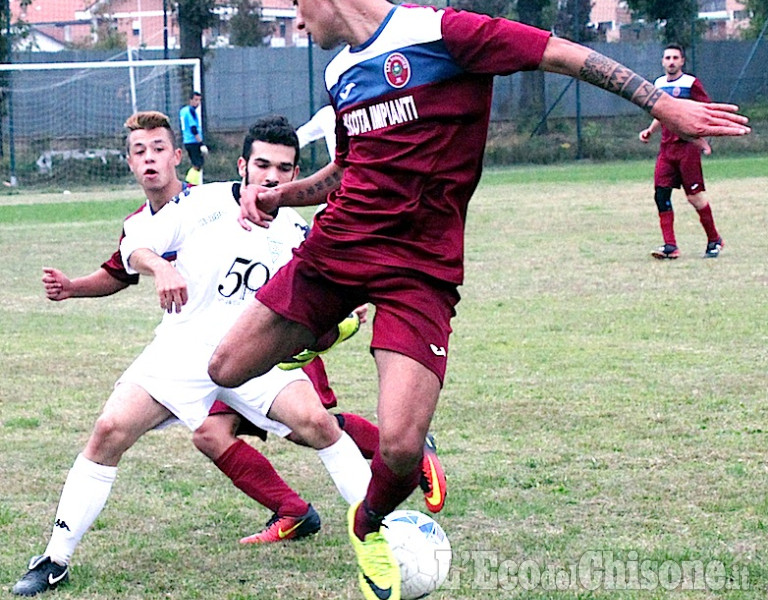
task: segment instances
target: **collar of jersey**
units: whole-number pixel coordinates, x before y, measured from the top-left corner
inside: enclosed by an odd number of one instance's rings
[[[360,52],[364,50],[372,44],[379,36],[391,19],[394,13],[398,7],[396,6],[391,9],[386,17],[371,37],[363,43],[355,47],[350,47],[350,53]]]

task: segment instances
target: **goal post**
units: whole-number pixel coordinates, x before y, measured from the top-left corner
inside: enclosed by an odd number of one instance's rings
[[[57,187],[94,183],[118,182],[130,176],[125,160],[123,123],[131,113],[143,110],[158,110],[169,115],[174,131],[179,132],[178,111],[187,101],[191,91],[201,89],[201,68],[199,59],[173,59],[119,61],[0,64],[0,131],[1,137],[0,174],[6,185]]]

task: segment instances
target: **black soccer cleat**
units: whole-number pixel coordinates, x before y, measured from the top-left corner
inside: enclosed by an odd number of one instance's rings
[[[672,244],[666,244],[651,252],[651,255],[655,258],[660,260],[669,259],[676,259],[680,256],[680,252],[677,246]]]
[[[43,555],[32,557],[29,563],[27,572],[13,587],[12,591],[13,595],[30,597],[43,593],[47,591],[56,589],[59,585],[67,582],[69,577],[68,569],[68,565],[60,565],[51,561],[50,557]]]
[[[724,244],[721,236],[715,241],[708,242],[705,252],[702,257],[705,258],[717,258],[720,254]]]

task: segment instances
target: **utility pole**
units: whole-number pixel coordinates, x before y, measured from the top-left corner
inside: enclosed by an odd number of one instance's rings
[[[9,183],[11,187],[17,186],[15,151],[14,128],[13,103],[12,94],[12,84],[13,76],[11,72],[7,72],[7,77],[8,87],[5,95],[8,109],[9,135],[9,166],[10,170]],[[6,30],[5,40],[6,44],[7,61],[8,65],[12,63],[13,41],[12,23],[10,5],[10,0],[5,0]]]
[[[163,58],[167,61],[169,57],[168,40],[168,13],[167,0],[163,0]],[[170,96],[171,96],[169,75],[166,70],[164,83],[165,91],[165,114],[170,116]]]
[[[581,109],[580,82],[577,78],[575,82],[576,110],[577,142],[577,159],[583,159],[583,154],[582,144]],[[574,41],[578,44],[580,41],[581,28],[580,17],[580,0],[574,0]]]
[[[314,91],[314,71],[313,48],[313,42],[311,34],[308,34],[308,76],[309,98],[309,119],[311,119],[315,112]],[[316,165],[316,152],[314,144],[310,144],[311,169],[314,170]]]

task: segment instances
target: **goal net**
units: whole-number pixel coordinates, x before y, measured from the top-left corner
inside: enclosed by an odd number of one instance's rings
[[[198,59],[168,59],[65,63],[0,64],[0,176],[6,185],[62,187],[121,181],[131,177],[126,163],[123,122],[135,111],[158,110],[167,114],[178,134],[178,109],[187,102],[190,91],[200,89],[200,65]]]

